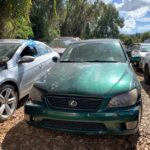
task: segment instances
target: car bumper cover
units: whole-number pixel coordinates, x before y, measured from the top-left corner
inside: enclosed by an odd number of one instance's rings
[[[138,129],[138,125],[140,121],[142,110],[142,106],[141,102],[139,102],[134,106],[126,108],[107,109],[101,111],[93,112],[84,112],[57,110],[51,109],[46,106],[43,102],[34,101],[30,101],[28,102],[27,102],[24,109],[25,113],[25,118],[28,123],[35,126],[52,129],[62,131],[69,132],[82,133],[91,135],[96,134],[108,134],[112,135],[115,134],[122,135],[131,134],[135,133]]]

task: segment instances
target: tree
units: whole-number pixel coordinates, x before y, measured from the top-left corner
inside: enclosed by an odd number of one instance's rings
[[[93,32],[93,36],[97,38],[118,38],[119,34],[119,28],[122,28],[123,26],[123,22],[124,22],[122,18],[119,17],[119,13],[118,12],[114,6],[110,4],[107,5],[100,3],[97,5],[101,5],[100,4],[104,7],[102,9],[102,7],[100,8],[104,11],[102,13],[99,17],[95,28]]]
[[[10,37],[11,38],[15,38],[17,37],[22,38],[26,38],[31,35],[32,35],[32,31],[30,21],[29,16],[31,5],[32,5],[31,0],[21,0],[23,1],[17,0],[10,0],[8,1],[4,0],[6,1],[2,0],[4,1],[0,1],[0,15],[0,38]]]
[[[32,0],[32,8],[30,17],[32,24],[32,28],[34,33],[34,37],[37,39],[41,39],[48,40],[48,41],[58,36],[59,36],[60,32],[60,24],[61,24],[64,12],[63,11],[64,7],[63,0],[42,0],[44,1],[38,0]]]
[[[98,0],[93,3],[89,3],[89,1],[87,0],[80,0],[72,1],[74,0],[69,0],[67,3],[67,14],[64,22],[61,28],[61,35],[64,36],[77,36],[85,38],[93,38],[91,37],[100,38],[117,38],[119,35],[119,28],[123,27],[123,19],[119,17],[119,14],[115,7],[109,4],[107,5],[103,2]]]
[[[64,36],[70,36],[81,37],[84,30],[89,19],[91,14],[90,9],[91,11],[91,5],[86,1],[88,0],[80,0],[72,1],[74,0],[69,0],[67,3],[67,12],[65,20],[61,27],[61,35]]]

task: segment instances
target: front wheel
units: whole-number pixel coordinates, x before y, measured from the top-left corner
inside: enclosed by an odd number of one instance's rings
[[[2,85],[4,86],[0,87],[0,121],[4,121],[8,119],[12,116],[16,109],[17,105],[18,98],[17,93],[14,87],[10,85]]]
[[[149,67],[147,66],[145,66],[144,71],[144,79],[145,83],[150,85],[150,78]]]

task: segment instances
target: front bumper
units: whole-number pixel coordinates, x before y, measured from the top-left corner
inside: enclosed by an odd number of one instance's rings
[[[28,102],[27,102],[24,108],[25,114],[25,118],[28,123],[39,127],[48,128],[61,131],[70,132],[89,134],[89,135],[96,134],[124,135],[131,134],[137,132],[139,123],[141,118],[142,108],[142,104],[140,101],[135,105],[131,107],[126,108],[107,109],[101,111],[95,112],[79,112],[75,111],[73,112],[61,110],[56,110],[48,108],[44,103],[36,101],[30,101]]]

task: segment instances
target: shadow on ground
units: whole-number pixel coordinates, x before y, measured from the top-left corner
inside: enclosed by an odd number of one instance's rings
[[[28,95],[26,96],[20,100],[19,100],[18,104],[17,109],[22,108],[20,107],[24,106],[25,103],[29,100],[29,96]]]
[[[5,150],[15,150],[19,149],[24,150],[31,150],[29,149],[36,150],[42,150],[40,149],[47,150],[100,150],[98,149],[107,150],[124,150],[128,149],[128,150],[132,149],[132,150],[136,149],[136,145],[138,140],[139,135],[138,134],[131,136],[92,136],[80,135],[65,133],[52,131],[50,130],[42,129],[29,126],[24,122],[26,121],[22,121],[8,131],[2,143],[2,149]]]
[[[144,79],[140,81],[140,82],[142,86],[142,87],[148,96],[150,97],[150,85],[146,84],[145,85]],[[143,78],[143,72],[141,71],[135,71],[138,76]]]
[[[144,83],[144,79],[143,81],[141,81],[142,88],[143,88],[149,97],[150,97],[150,86],[149,85]]]

